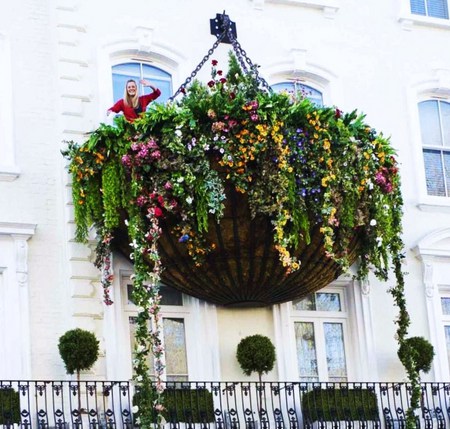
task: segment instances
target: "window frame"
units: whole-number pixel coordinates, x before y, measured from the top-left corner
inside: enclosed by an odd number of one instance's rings
[[[437,18],[424,15],[417,14],[411,13],[411,5],[410,0],[401,0],[400,5],[399,17],[398,20],[404,30],[409,31],[416,26],[420,27],[424,27],[446,29],[450,29],[450,19],[442,18]],[[448,0],[447,1],[447,7],[449,8],[449,4]]]
[[[297,85],[309,88],[316,92],[320,94],[321,98],[321,104],[318,105],[320,106],[324,106],[324,95],[323,90],[313,83],[305,81],[301,79],[295,79],[289,78],[287,79],[279,79],[271,84],[271,88],[275,90],[274,87],[276,85],[288,84],[292,84],[294,86],[294,90],[298,90],[296,88]],[[309,99],[312,101],[314,100]],[[305,97],[308,98],[310,97]]]
[[[0,181],[13,181],[19,177],[20,171],[16,163],[16,158],[13,134],[13,105],[11,59],[11,51],[9,39],[6,35],[0,33],[0,57],[2,60],[2,67],[0,67],[0,151],[1,155],[0,164]]]
[[[187,368],[186,381],[189,381],[190,377],[190,360],[188,342],[188,331],[191,327],[192,321],[191,322],[192,314],[184,294],[181,294],[183,303],[180,305],[161,305],[161,310],[162,326],[163,326],[165,318],[180,319],[184,319],[184,332],[186,363]],[[136,317],[139,310],[137,306],[128,302],[128,285],[133,282],[130,278],[132,272],[121,271],[120,276],[120,291],[123,305],[122,306],[124,317],[125,326],[127,327],[126,334],[128,337],[128,341],[126,341],[131,371],[133,373],[132,361],[133,357],[133,351],[131,346],[132,342],[129,317]],[[172,375],[176,376],[178,374],[167,374],[165,367],[162,379],[167,380]],[[164,347],[164,333],[161,338],[162,344]]]
[[[290,328],[292,341],[294,345],[294,349],[297,378],[300,379],[303,377],[299,374],[298,363],[298,357],[296,347],[295,322],[312,322],[314,327],[318,373],[318,382],[325,382],[329,381],[328,368],[326,362],[326,345],[324,337],[324,323],[341,323],[344,341],[344,348],[346,368],[346,383],[352,378],[351,369],[351,339],[349,315],[348,309],[349,299],[346,287],[342,285],[331,285],[314,293],[336,293],[340,295],[341,311],[294,310],[293,302],[288,303],[291,307],[290,320]]]
[[[142,95],[146,94],[144,87],[139,83],[140,79],[146,79],[144,71],[144,65],[161,71],[162,72],[167,74],[169,76],[159,77],[158,80],[169,82],[169,92],[168,97],[173,96],[173,78],[170,72],[162,68],[155,65],[152,61],[148,60],[134,58],[132,59],[126,60],[112,64],[111,65],[111,72],[112,94],[113,102],[116,102],[123,97],[122,93],[117,96],[119,97],[114,97],[114,74],[121,75],[136,79],[138,86],[139,94]],[[135,64],[139,65],[139,77],[128,74],[115,71],[114,70],[115,67],[124,66],[131,64]],[[152,78],[146,78],[149,79],[152,83]]]
[[[450,185],[446,182],[450,182],[450,175],[447,181],[445,170],[445,163],[443,157],[444,153],[448,153],[450,156],[450,141],[447,147],[444,143],[443,125],[441,110],[441,103],[446,103],[450,106],[450,99],[442,97],[427,97],[417,102],[417,113],[419,125],[422,160],[422,167],[424,175],[424,183],[425,193],[428,198],[437,199],[445,199],[450,200]],[[436,102],[438,109],[438,117],[440,129],[441,145],[432,145],[424,143],[422,136],[423,131],[421,125],[420,104],[431,101]],[[443,172],[443,178],[445,195],[434,195],[428,193],[427,184],[427,168],[426,168],[424,152],[426,150],[440,151],[440,159]],[[448,122],[449,122],[448,126],[450,129],[450,117]]]

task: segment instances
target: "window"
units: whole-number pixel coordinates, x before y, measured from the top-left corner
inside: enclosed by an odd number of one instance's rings
[[[450,297],[446,296],[448,297],[441,297],[441,306],[444,328],[445,340],[447,355],[447,360],[450,368]]]
[[[166,363],[164,378],[169,381],[188,381],[188,368],[186,338],[186,324],[187,312],[183,305],[183,295],[169,286],[160,285],[161,303],[162,325],[162,341],[165,351],[165,365]],[[125,308],[128,315],[131,353],[134,354],[135,344],[135,336],[137,309],[132,300],[132,291],[133,287],[129,277],[123,279],[123,282],[126,286],[127,303]],[[149,361],[150,373],[153,373],[153,361],[152,356],[149,356]]]
[[[447,0],[410,0],[411,9],[411,13],[415,14],[438,18],[449,19],[448,11],[448,7]]]
[[[304,97],[309,99],[319,106],[323,106],[323,100],[321,92],[307,85],[295,81],[293,82],[283,82],[272,85],[272,89],[277,92],[285,92],[289,94],[294,98],[297,94],[301,94]]]
[[[293,309],[294,327],[299,380],[312,382],[317,381],[346,382],[348,377],[347,370],[346,347],[345,341],[346,333],[346,316],[343,291],[330,291],[315,293],[292,303]]]
[[[139,86],[139,94],[144,94],[144,87],[138,83],[140,79],[145,79],[151,82],[152,85],[155,86],[161,90],[161,95],[158,99],[158,102],[165,102],[172,94],[172,84],[170,74],[158,68],[142,62],[132,62],[112,66],[113,93],[114,102],[115,102],[122,98],[126,82],[130,79],[134,79]]]
[[[427,193],[434,196],[450,196],[450,103],[439,100],[428,100],[423,102],[419,103],[419,111],[425,170]]]

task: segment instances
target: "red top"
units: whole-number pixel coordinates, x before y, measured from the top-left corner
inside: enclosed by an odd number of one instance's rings
[[[118,100],[109,110],[117,113],[122,112],[127,120],[131,122],[138,118],[138,114],[135,111],[133,107],[126,104],[123,99]],[[138,101],[139,99],[139,104],[143,112],[145,112],[146,108],[150,102],[161,96],[161,92],[157,87],[152,93],[147,95],[139,96]]]

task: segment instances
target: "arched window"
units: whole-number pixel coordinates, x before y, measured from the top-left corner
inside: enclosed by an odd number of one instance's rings
[[[283,82],[275,84],[271,86],[274,91],[279,92],[287,92],[293,96],[299,93],[304,97],[309,99],[319,106],[323,106],[323,100],[322,93],[316,89],[312,88],[313,87],[294,81],[296,82]]]
[[[418,15],[422,15],[437,18],[449,19],[448,8],[448,0],[410,0],[411,9],[411,13]]]
[[[428,100],[418,103],[421,131],[427,191],[428,195],[439,196],[450,196],[450,102],[439,100]]]
[[[161,95],[157,101],[163,103],[172,95],[172,82],[170,74],[158,68],[142,62],[131,62],[127,63],[119,64],[112,67],[113,93],[114,103],[123,97],[124,89],[126,82],[130,79],[134,79],[139,86],[139,94],[144,94],[144,87],[138,83],[140,79],[145,79],[151,82],[152,85],[160,89]]]

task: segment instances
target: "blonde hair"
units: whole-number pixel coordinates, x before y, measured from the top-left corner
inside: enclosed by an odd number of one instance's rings
[[[131,79],[130,79],[125,83],[124,94],[123,99],[126,105],[136,108],[139,106],[139,99],[138,86],[135,80]],[[134,96],[132,97],[131,98],[128,94],[127,87],[129,83],[130,83],[133,82],[136,86],[136,92]]]

